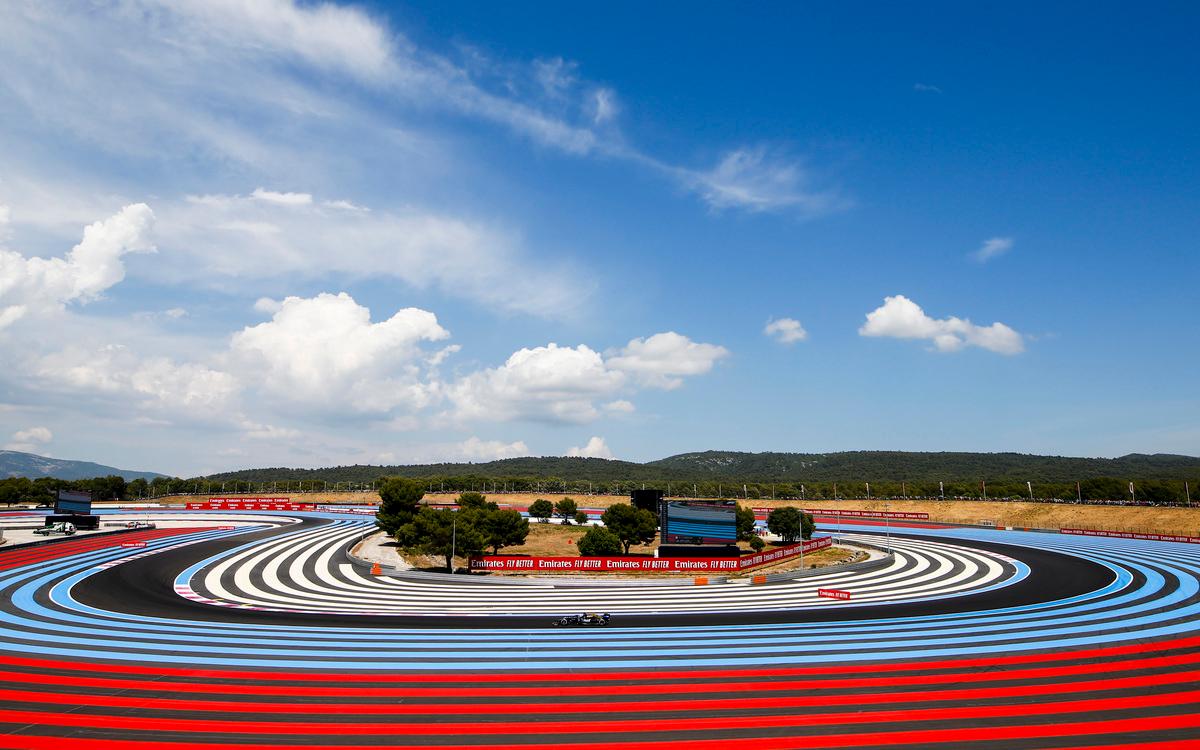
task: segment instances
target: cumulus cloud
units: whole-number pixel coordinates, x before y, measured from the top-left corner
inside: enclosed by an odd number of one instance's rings
[[[769,321],[763,330],[764,334],[773,338],[780,343],[789,344],[805,340],[808,334],[799,321],[791,318],[782,318]]]
[[[484,418],[498,420],[525,418],[545,421],[578,423],[590,421],[599,416],[594,400],[615,393],[625,382],[624,374],[607,368],[600,354],[586,346],[564,347],[551,343],[544,347],[523,348],[511,355],[502,366],[483,370],[466,376],[450,387],[448,393],[459,419]]]
[[[410,408],[421,408],[436,400],[436,385],[422,381],[420,363],[426,356],[419,344],[446,339],[450,333],[439,325],[435,314],[412,307],[400,310],[387,320],[372,324],[369,310],[356,302],[349,294],[321,294],[313,298],[289,297],[282,301],[269,322],[245,328],[232,337],[231,350],[245,378],[256,381],[261,390],[278,399],[318,404],[331,409],[345,407],[360,412],[384,413],[402,404]]]
[[[473,436],[453,447],[452,454],[456,458],[473,462],[484,462],[531,455],[528,446],[522,441],[507,443],[498,440],[488,441]]]
[[[965,319],[954,317],[939,319],[930,318],[916,303],[901,295],[886,297],[883,305],[868,314],[866,322],[858,331],[861,336],[930,340],[937,350],[946,352],[959,350],[966,346],[975,346],[1006,355],[1018,354],[1024,350],[1023,336],[1003,323],[996,322],[989,326],[978,326]]]
[[[25,430],[18,430],[12,434],[11,441],[4,446],[5,450],[24,452],[35,452],[42,449],[53,440],[53,433],[47,427],[36,426]]]
[[[635,405],[631,402],[624,399],[618,399],[604,404],[604,410],[609,413],[614,414],[632,414],[636,409]]]
[[[694,342],[687,337],[674,332],[664,332],[645,338],[635,338],[625,347],[607,359],[608,367],[616,371],[630,373],[645,385],[668,390],[679,387],[683,382],[683,377],[704,374],[710,371],[718,360],[728,357],[729,351],[723,347],[711,344]]]
[[[41,386],[80,394],[106,397],[141,408],[147,408],[168,413],[183,413],[208,418],[226,410],[239,389],[239,383],[233,375],[197,363],[179,362],[163,356],[141,357],[124,345],[109,345],[98,347],[72,345],[37,359],[35,371]]]
[[[942,94],[943,92],[941,88],[937,86],[918,82],[914,84],[913,89],[918,92],[927,93]]]
[[[983,263],[1008,252],[1014,246],[1014,240],[1010,237],[995,237],[985,240],[979,248],[972,253],[972,257],[978,262]]]
[[[9,325],[29,313],[57,309],[69,302],[85,303],[96,299],[105,291],[125,278],[125,268],[121,257],[130,253],[154,251],[148,237],[154,216],[147,204],[140,203],[127,206],[108,219],[96,222],[85,228],[82,240],[63,257],[42,258],[38,257],[26,258],[14,251],[0,248],[0,328]]]
[[[598,436],[592,436],[584,447],[573,447],[569,448],[566,454],[569,457],[577,457],[594,458],[613,459],[614,456],[603,438]]]
[[[595,420],[603,414],[629,414],[636,408],[629,400],[614,397],[622,390],[643,386],[671,390],[683,384],[683,378],[707,373],[718,360],[729,354],[723,347],[695,342],[673,331],[631,340],[625,348],[610,352],[608,358],[587,346],[565,347],[552,343],[542,347],[524,348],[512,354],[502,366],[478,371],[461,378],[446,389],[446,394],[453,405],[451,416],[459,420],[481,419],[498,420],[524,419],[562,423],[585,423]]]

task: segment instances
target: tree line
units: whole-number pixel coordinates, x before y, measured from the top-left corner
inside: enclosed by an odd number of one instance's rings
[[[466,476],[436,476],[414,480],[428,494],[476,492],[492,495],[519,493],[575,495],[604,494],[627,495],[634,489],[659,489],[671,497],[685,498],[755,500],[912,499],[1030,500],[1031,488],[1034,501],[1168,505],[1188,505],[1200,480],[1100,478],[1054,482],[1032,482],[1032,488],[1018,480],[925,481],[735,482],[719,480],[691,481],[670,480],[591,482],[552,477]],[[320,479],[260,481],[168,478],[124,480],[119,475],[78,480],[8,478],[0,481],[0,503],[52,502],[57,489],[90,490],[96,500],[135,500],[182,494],[228,494],[297,493],[342,490],[377,491],[384,478],[368,482],[339,482]]]

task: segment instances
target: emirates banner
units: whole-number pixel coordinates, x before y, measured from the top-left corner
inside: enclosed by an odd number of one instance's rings
[[[1181,535],[1175,535],[1127,532],[1062,528],[1059,533],[1066,534],[1144,540],[1192,543],[1200,544],[1200,537]]]
[[[314,511],[317,505],[309,503],[295,503],[286,498],[239,498],[233,499],[215,498],[208,502],[190,502],[185,505],[188,510],[212,510],[235,511],[265,510],[270,511]]]
[[[738,558],[638,558],[616,557],[552,557],[484,556],[471,558],[470,570],[561,572],[693,572],[699,573],[720,572],[736,572],[796,557],[800,555],[829,547],[832,543],[832,537],[820,537],[803,543]]]
[[[817,595],[824,598],[831,598],[841,600],[851,600],[851,593],[848,591],[837,589],[818,588]]]
[[[846,517],[873,518],[882,518],[906,520],[929,520],[929,513],[856,510],[844,510],[836,508],[821,508],[817,509],[801,509],[806,513],[816,516],[821,516],[825,517],[838,515]],[[767,516],[774,509],[763,507],[752,508],[757,516]]]

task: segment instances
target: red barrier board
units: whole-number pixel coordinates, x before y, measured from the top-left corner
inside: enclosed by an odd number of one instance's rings
[[[839,515],[847,517],[899,519],[914,520],[928,520],[928,513],[855,510],[843,510],[836,508],[806,509],[801,510],[812,515],[825,517]],[[774,509],[756,506],[753,510],[758,517],[768,515]]]
[[[532,571],[547,572],[644,572],[648,571],[689,572],[735,572],[799,556],[802,548],[805,553],[816,551],[830,546],[833,542],[831,537],[822,537],[795,545],[739,558],[635,558],[613,557],[543,557],[487,556],[475,557],[470,560],[470,570]]]
[[[273,503],[290,502],[291,498],[286,496],[282,497],[269,497],[239,496],[223,497],[213,496],[209,498],[209,502],[217,503],[238,502],[268,502]]]
[[[631,558],[609,557],[538,557],[487,556],[470,559],[471,570],[497,570],[559,572],[584,571],[591,572],[637,572],[652,571],[701,572],[722,571],[735,572],[739,570],[739,558]]]
[[[191,510],[213,510],[236,511],[260,510],[281,511],[312,511],[316,510],[316,505],[308,503],[294,503],[286,501],[223,500],[208,502],[186,503],[186,509]]]
[[[763,552],[748,556],[740,557],[739,562],[739,569],[743,570],[799,556],[802,552],[809,553],[832,546],[832,538],[827,536],[817,538],[791,546]]]
[[[1200,544],[1200,537],[1176,535],[1095,530],[1064,528],[1059,533],[1066,534],[1144,540],[1178,542]]]
[[[830,598],[841,600],[849,600],[851,596],[850,592],[844,590],[832,589],[822,589],[824,588],[816,590],[819,597]]]
[[[912,520],[929,520],[929,513],[905,512],[892,512],[861,510],[844,510],[836,508],[825,508],[821,509],[804,509],[804,512],[825,517],[838,515],[848,517],[873,518],[903,519]]]

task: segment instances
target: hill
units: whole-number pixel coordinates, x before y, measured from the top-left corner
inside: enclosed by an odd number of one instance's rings
[[[1069,482],[1104,477],[1116,477],[1128,480],[1200,479],[1200,458],[1168,454],[1134,454],[1112,459],[1030,455],[1014,453],[915,452],[863,451],[816,454],[711,451],[682,454],[646,463],[578,457],[531,457],[506,459],[483,463],[452,463],[384,466],[360,465],[313,469],[277,468],[248,469],[208,476],[211,481],[245,481],[324,480],[328,482],[368,482],[384,476],[432,477],[545,478],[575,482],[660,482],[665,481],[790,482],[915,481],[931,482],[1006,481]]]
[[[127,470],[85,461],[58,459],[41,456],[34,454],[0,449],[0,477],[25,477],[31,479],[47,477],[66,480],[75,480],[116,475],[130,481],[140,478],[149,481],[164,475],[151,472],[143,472]]]

